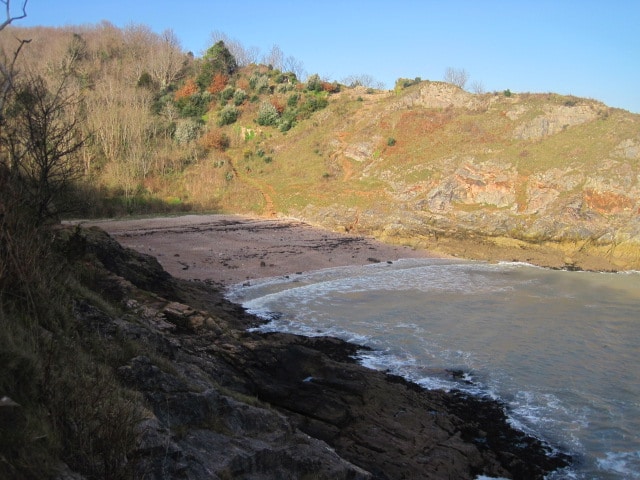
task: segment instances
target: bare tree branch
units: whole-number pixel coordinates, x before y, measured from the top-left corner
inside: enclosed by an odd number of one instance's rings
[[[445,72],[444,76],[444,80],[447,82],[457,86],[463,90],[469,78],[469,75],[467,71],[463,69],[459,69],[448,67]]]
[[[5,5],[6,17],[4,21],[0,25],[0,31],[2,30],[14,21],[26,18],[27,14],[26,13],[26,7],[29,0],[24,0],[22,6],[22,10],[21,8],[22,13],[20,15],[12,16],[11,11],[11,0],[0,0],[0,4],[1,3]]]

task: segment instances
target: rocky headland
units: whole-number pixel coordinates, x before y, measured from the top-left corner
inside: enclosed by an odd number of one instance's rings
[[[535,480],[570,463],[569,457],[510,427],[503,405],[491,400],[470,397],[462,393],[425,390],[398,377],[361,367],[353,358],[361,347],[328,337],[308,338],[285,334],[257,334],[246,330],[261,321],[225,299],[222,290],[214,281],[186,280],[169,275],[153,257],[125,248],[99,228],[69,229],[67,235],[78,262],[93,272],[87,276],[87,287],[100,296],[100,302],[90,295],[76,301],[74,312],[82,333],[99,336],[101,348],[108,349],[110,343],[126,343],[129,354],[121,357],[115,369],[120,381],[139,396],[139,407],[143,414],[136,423],[137,437],[133,451],[127,452],[128,467],[136,478],[352,479],[448,478],[473,479],[479,475]]]

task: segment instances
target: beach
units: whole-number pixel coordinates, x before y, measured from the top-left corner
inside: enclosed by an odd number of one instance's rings
[[[215,284],[226,286],[249,281],[253,279],[286,275],[326,268],[394,261],[403,258],[429,258],[437,256],[426,250],[387,244],[367,237],[331,232],[294,219],[278,219],[213,214],[209,215],[189,215],[173,217],[106,220],[80,222],[84,227],[97,226],[105,230],[122,245],[156,257],[165,270],[173,276],[181,279],[206,281]]]

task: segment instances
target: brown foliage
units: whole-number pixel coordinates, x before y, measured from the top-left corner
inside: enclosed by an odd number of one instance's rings
[[[181,88],[175,92],[175,100],[179,100],[183,98],[186,98],[198,92],[198,88],[196,84],[194,79],[190,78],[185,81],[185,83],[182,88]]]
[[[286,108],[286,104],[284,103],[283,99],[279,98],[272,98],[271,103],[274,107],[277,110],[278,114],[282,114]]]
[[[237,88],[245,91],[249,91],[250,89],[250,83],[247,77],[240,77],[236,83]]]
[[[322,90],[327,92],[330,93],[336,93],[340,91],[339,85],[338,84],[334,82],[334,83],[323,81],[321,83]]]
[[[226,86],[228,82],[229,78],[225,75],[219,72],[214,75],[214,76],[212,81],[210,85],[207,89],[207,91],[213,94],[216,94],[222,91]]]
[[[225,133],[218,129],[212,129],[202,136],[200,140],[200,145],[207,149],[213,149],[217,150],[222,151],[226,150],[230,145],[230,139]]]

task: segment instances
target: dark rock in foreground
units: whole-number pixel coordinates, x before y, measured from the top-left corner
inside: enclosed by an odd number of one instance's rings
[[[123,308],[120,315],[109,314],[86,301],[77,301],[76,316],[87,331],[98,332],[105,342],[126,340],[138,344],[137,353],[124,360],[116,372],[126,386],[141,393],[146,414],[138,426],[139,438],[137,449],[128,456],[137,478],[158,479],[170,478],[319,479],[391,479],[410,478],[433,479],[472,479],[479,475],[540,480],[548,472],[568,465],[569,457],[552,454],[546,446],[508,426],[502,406],[492,401],[469,397],[459,392],[427,391],[403,379],[361,367],[353,359],[359,347],[333,338],[308,338],[286,334],[258,334],[245,331],[260,320],[245,313],[240,307],[224,300],[220,291],[203,283],[180,281],[167,276],[154,259],[123,248],[99,229],[84,231],[87,251],[94,266],[93,288]]]

